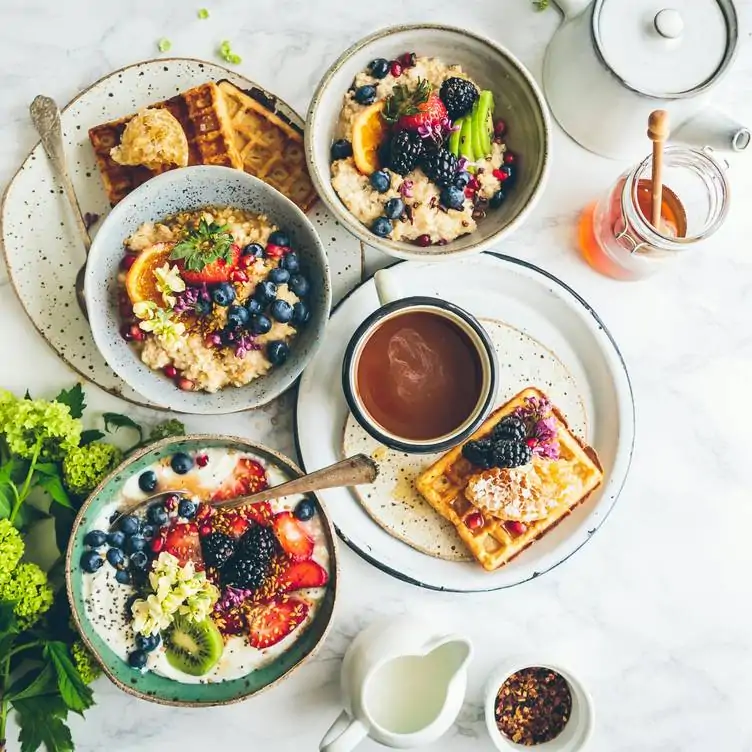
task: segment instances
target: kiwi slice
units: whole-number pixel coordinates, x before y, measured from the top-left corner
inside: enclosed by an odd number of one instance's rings
[[[494,103],[492,91],[483,90],[480,94],[477,104],[477,110],[474,109],[473,128],[476,146],[479,151],[478,156],[489,156],[492,151],[493,127],[493,119]]]
[[[475,160],[475,156],[472,141],[472,130],[471,117],[468,115],[463,118],[460,132],[459,147],[459,154],[471,162]]]
[[[211,618],[206,618],[202,621],[193,621],[182,615],[176,615],[172,625],[162,634],[168,662],[175,668],[187,674],[194,676],[200,676],[209,672],[216,664],[223,653],[224,642],[221,634]]]
[[[460,156],[460,139],[461,129],[464,122],[464,118],[459,118],[454,124],[457,128],[451,132],[448,142],[448,150],[456,156]]]
[[[471,122],[471,134],[474,154],[476,160],[483,158],[484,154],[481,143],[480,133],[477,122],[478,120],[478,100],[476,100],[470,113],[468,116]]]

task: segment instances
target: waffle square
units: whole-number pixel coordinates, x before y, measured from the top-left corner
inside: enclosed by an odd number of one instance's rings
[[[558,489],[556,497],[558,504],[544,519],[526,524],[525,533],[514,536],[502,521],[485,513],[483,527],[471,530],[465,523],[468,515],[477,510],[466,498],[464,491],[471,475],[479,471],[461,455],[461,445],[452,449],[421,474],[416,481],[416,488],[438,513],[454,524],[460,536],[470,551],[485,570],[493,571],[507,563],[552,529],[577,506],[586,500],[602,482],[603,471],[595,451],[577,438],[569,429],[565,419],[554,406],[553,411],[557,424],[561,455],[559,460],[533,459],[535,471]],[[526,397],[548,398],[537,388],[528,388],[494,411],[470,438],[479,439],[488,436],[499,422],[517,408],[523,406]]]
[[[209,82],[181,93],[171,99],[149,106],[165,108],[178,120],[186,134],[189,148],[189,165],[218,165],[242,169],[242,159],[237,149],[225,101],[216,83]],[[89,130],[89,138],[94,150],[96,159],[111,205],[115,205],[134,189],[159,173],[174,169],[175,165],[166,165],[154,170],[141,166],[127,166],[116,163],[110,156],[110,150],[120,142],[123,131],[133,114],[123,118],[96,126]]]
[[[310,179],[306,163],[302,134],[268,107],[265,103],[227,81],[221,81],[218,86],[224,97],[235,140],[235,145],[242,161],[242,169],[277,189],[300,207],[303,211],[307,211],[317,200],[317,195]]]

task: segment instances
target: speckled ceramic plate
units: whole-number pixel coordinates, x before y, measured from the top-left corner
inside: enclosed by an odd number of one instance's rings
[[[88,325],[77,304],[74,292],[74,280],[84,256],[66,200],[41,146],[37,144],[8,186],[0,208],[0,240],[12,285],[35,327],[65,362],[84,377],[108,392],[138,404],[161,407],[138,394],[115,374],[97,350]],[[104,218],[110,210],[87,135],[89,127],[130,113],[150,103],[162,100],[205,81],[226,79],[241,88],[255,90],[266,97],[278,112],[299,128],[303,127],[303,119],[284,102],[245,77],[213,63],[190,59],[166,58],[136,64],[115,72],[96,82],[70,102],[63,110],[62,119],[66,152],[72,179],[82,210]],[[361,245],[318,203],[309,214],[327,250],[337,247],[331,255],[333,279],[340,285],[352,278],[351,269],[359,267]],[[91,228],[94,237],[101,221]]]
[[[482,320],[492,319],[507,326],[499,356],[500,401],[530,385],[548,391],[598,453],[605,470],[603,485],[544,537],[505,566],[490,574],[473,562],[439,558],[399,539],[399,521],[412,518],[413,529],[420,519],[410,507],[394,500],[394,488],[383,489],[383,495],[370,501],[371,512],[377,504],[396,504],[389,512],[390,531],[382,520],[378,525],[350,489],[333,489],[321,492],[340,536],[370,563],[401,579],[431,589],[467,592],[488,591],[512,586],[546,573],[569,557],[588,541],[612,510],[629,471],[634,441],[634,403],[628,376],[617,346],[596,313],[576,292],[548,273],[528,263],[502,255],[485,253],[475,258],[433,264],[408,262],[392,266],[393,281],[405,295],[436,296],[461,306]],[[367,280],[335,308],[323,344],[301,379],[297,401],[296,438],[300,458],[309,473],[341,458],[343,429],[348,412],[343,393],[331,385],[340,382],[344,349],[361,321],[380,305],[373,280]],[[413,467],[413,459],[391,457],[385,449],[371,447],[378,461],[387,461],[387,472],[395,476],[394,467]],[[396,482],[398,495],[405,484]]]
[[[184,684],[150,672],[142,673],[135,671],[110,648],[96,631],[88,618],[83,597],[83,573],[78,563],[85,548],[83,541],[90,520],[96,519],[102,508],[110,503],[127,478],[142,471],[156,460],[180,451],[194,452],[198,449],[225,448],[252,453],[275,465],[291,478],[301,476],[301,470],[286,457],[261,445],[239,438],[223,436],[195,435],[178,439],[167,439],[135,453],[106,478],[88,499],[77,516],[69,543],[66,561],[66,585],[74,619],[85,642],[99,660],[110,679],[123,690],[140,698],[163,704],[185,706],[207,706],[228,704],[250,697],[277,683],[312,655],[325,638],[331,622],[335,602],[338,570],[336,540],[327,512],[316,497],[317,511],[324,523],[330,557],[330,580],[324,597],[313,620],[289,649],[268,665],[237,679],[221,682]]]

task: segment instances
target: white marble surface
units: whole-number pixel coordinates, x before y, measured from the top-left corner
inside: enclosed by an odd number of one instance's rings
[[[169,709],[132,699],[102,680],[96,685],[98,706],[72,724],[78,751],[252,749],[279,752],[312,750],[339,709],[337,681],[340,659],[352,636],[378,614],[423,610],[471,636],[476,646],[466,705],[449,735],[429,748],[438,752],[490,752],[481,711],[482,683],[495,662],[517,652],[543,651],[575,669],[593,694],[598,724],[591,749],[601,752],[739,752],[752,749],[752,621],[750,605],[752,498],[748,476],[752,419],[748,386],[752,378],[752,255],[748,252],[752,227],[752,154],[732,161],[733,207],[726,225],[704,248],[660,277],[636,284],[613,283],[592,273],[571,250],[577,211],[606,188],[623,167],[586,153],[554,129],[552,176],[545,196],[527,223],[501,250],[542,265],[578,290],[600,313],[615,336],[630,367],[637,403],[638,443],[630,480],[610,521],[578,555],[548,575],[516,589],[478,598],[424,592],[383,575],[342,546],[342,579],[335,625],[319,656],[280,687],[244,704],[205,711]],[[241,70],[304,111],[315,82],[344,47],[374,28],[396,22],[430,20],[462,25],[490,35],[513,49],[539,78],[543,51],[559,20],[556,12],[534,13],[527,0],[473,0],[458,5],[425,0],[344,3],[337,0],[206,0],[212,19],[199,22],[196,3],[138,0],[120,3],[85,0],[0,0],[0,92],[0,185],[7,183],[35,140],[27,116],[28,102],[41,91],[64,103],[86,85],[115,68],[154,56],[156,39],[170,37],[175,55],[212,58],[218,42],[228,37],[243,60]],[[75,379],[33,330],[6,282],[0,292],[0,385],[47,395]],[[190,429],[237,431],[292,453],[290,397],[264,412],[232,418],[188,419]],[[737,0],[742,19],[742,47],[734,69],[718,89],[716,102],[752,123],[752,48],[749,43],[750,0]],[[87,389],[95,410],[129,408],[92,387]],[[379,748],[367,741],[363,752]]]

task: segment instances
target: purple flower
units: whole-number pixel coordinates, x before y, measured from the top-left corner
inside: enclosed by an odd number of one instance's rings
[[[224,588],[224,593],[222,597],[215,606],[215,610],[219,612],[225,612],[230,610],[234,607],[239,605],[252,596],[254,591],[228,586]]]
[[[552,406],[546,399],[528,396],[525,400],[525,405],[515,410],[515,415],[525,422],[528,437],[534,439],[533,454],[546,459],[558,459],[560,455],[558,436],[558,424],[552,412]]]
[[[439,121],[431,124],[426,123],[419,126],[417,132],[424,139],[430,139],[439,145],[453,132],[459,130],[459,126],[454,125],[447,116]]]
[[[244,358],[248,352],[261,350],[261,346],[256,342],[254,336],[246,333],[243,333],[238,337],[235,348],[235,355],[239,358]]]
[[[199,298],[199,289],[194,287],[187,287],[185,291],[176,296],[176,302],[174,306],[175,313],[180,314],[194,310]]]
[[[465,157],[461,157],[458,161],[458,171],[464,171],[468,163],[468,161]]]
[[[414,184],[412,180],[404,180],[400,186],[399,191],[402,196],[410,199],[413,195],[413,190]]]

